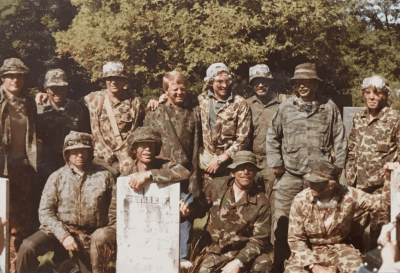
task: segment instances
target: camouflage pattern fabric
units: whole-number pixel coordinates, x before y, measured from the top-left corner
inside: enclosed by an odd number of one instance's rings
[[[358,272],[362,259],[360,251],[354,248],[353,246],[344,244],[335,244],[333,245],[326,245],[328,246],[320,245],[312,246],[310,253],[315,261],[315,264],[321,265],[329,268],[329,272],[333,273],[342,272],[350,273],[354,273]],[[297,255],[293,255],[290,259],[285,262],[285,273],[302,273],[311,272],[311,270],[307,269],[300,265],[303,257]]]
[[[336,105],[331,101],[317,94],[316,105],[309,114],[305,111],[299,111],[295,101],[296,96],[293,96],[280,104],[273,118],[267,134],[267,152],[268,156],[267,161],[269,167],[273,167],[284,166],[286,170],[294,174],[303,175],[307,173],[308,160],[321,159],[332,162],[331,149],[335,151],[335,165],[342,169],[345,165],[347,144],[343,123],[340,113]]]
[[[37,126],[38,138],[43,141],[41,150],[39,154],[39,168],[48,174],[46,178],[52,173],[65,164],[63,157],[63,146],[65,137],[73,130],[74,131],[90,133],[90,124],[88,112],[86,107],[74,101],[68,99],[65,107],[58,108],[50,103],[50,99],[43,105],[37,105],[38,112],[37,121]]]
[[[118,159],[121,172],[132,163],[132,159],[129,157],[126,144],[126,140],[133,131],[138,127],[142,125],[145,114],[145,107],[141,98],[126,90],[120,101],[114,103],[110,101],[121,136],[123,141],[122,145],[118,145],[111,126],[104,103],[105,96],[107,95],[107,90],[103,90],[101,91],[93,92],[86,96],[84,99],[89,110],[91,127],[92,134],[95,140],[95,156],[103,159],[111,166],[115,161],[115,157]]]
[[[315,247],[320,246],[326,246],[328,250],[332,246],[340,245],[350,232],[351,224],[352,219],[357,212],[366,211],[370,212],[387,209],[387,197],[390,196],[390,182],[386,181],[387,186],[381,195],[370,195],[358,189],[337,184],[333,197],[337,204],[335,207],[327,208],[318,207],[310,189],[306,189],[297,195],[294,200],[290,211],[289,224],[288,241],[292,254],[291,259],[297,259],[299,267],[304,268],[312,264],[317,264],[319,261],[314,252]],[[346,272],[357,272],[360,263],[354,261],[353,255],[350,255],[351,261],[347,262],[339,259],[339,263],[345,263],[348,267],[351,263],[358,266]],[[326,220],[330,217],[332,217],[331,221],[327,224]],[[307,245],[311,244],[311,249]],[[333,266],[340,266],[336,264]]]
[[[69,233],[65,225],[73,226],[85,230],[93,230],[107,225],[109,216],[108,212],[113,190],[115,186],[115,181],[111,173],[100,165],[90,164],[84,167],[84,174],[79,181],[68,164],[63,167],[52,174],[49,178],[43,191],[39,209],[39,217],[41,225],[40,229],[46,232],[51,232],[56,236],[58,240],[62,241]]]
[[[350,176],[347,180],[349,185],[353,185],[360,189],[367,190],[384,184],[384,176],[382,170],[386,162],[391,162],[400,161],[399,155],[400,135],[400,113],[387,105],[382,109],[377,117],[370,122],[368,109],[361,110],[353,117],[353,126],[349,136],[348,151],[348,161],[346,165],[346,172],[350,172]]]
[[[45,78],[44,87],[46,88],[52,86],[67,86],[68,84],[67,77],[65,71],[61,69],[54,69],[50,70],[46,73]]]
[[[189,180],[189,190],[194,196],[198,197],[201,189],[200,185],[199,176],[198,151],[201,138],[201,131],[200,122],[193,111],[172,105],[169,101],[165,104],[161,104],[155,111],[148,111],[144,122],[144,126],[148,126],[160,133],[162,141],[162,145],[160,153],[160,158],[167,158],[186,167],[191,173]]]
[[[204,148],[211,153],[214,154],[220,155],[224,153],[232,158],[237,151],[248,149],[251,130],[251,117],[250,108],[242,97],[238,95],[235,95],[233,101],[227,101],[221,108],[216,117],[214,131],[211,130],[209,122],[210,118],[210,100],[207,91],[198,96],[200,117],[202,126],[203,144]]]
[[[260,192],[254,184],[252,189],[236,202],[232,186],[234,181],[232,177],[227,176],[215,178],[212,183],[211,197],[208,201],[209,211],[209,219],[206,228],[212,239],[212,243],[203,250],[203,255],[196,259],[194,267],[199,268],[200,272],[216,272],[229,262],[235,259],[238,259],[246,266],[253,262],[255,258],[265,251],[269,241],[270,231],[270,208],[268,200],[264,193]]]
[[[9,74],[28,74],[30,71],[28,67],[19,59],[17,58],[10,58],[5,60],[1,68],[0,69],[0,75]]]

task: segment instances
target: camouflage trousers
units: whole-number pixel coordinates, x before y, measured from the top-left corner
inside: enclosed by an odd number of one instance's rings
[[[73,255],[78,261],[81,272],[105,273],[108,272],[108,265],[111,258],[115,256],[116,250],[116,232],[114,228],[108,227],[107,227],[97,229],[90,235],[71,233],[79,245],[79,251],[74,251]],[[54,235],[50,233],[48,234],[42,231],[39,231],[24,240],[20,250],[18,253],[17,272],[20,273],[30,273],[35,272],[39,264],[37,257],[45,254],[49,251],[66,251],[62,245]]]
[[[295,175],[286,171],[280,179],[275,181],[273,188],[274,215],[273,222],[273,234],[274,248],[274,267],[277,272],[283,272],[283,266],[284,260],[289,258],[291,252],[287,241],[288,239],[288,229],[290,209],[293,200],[296,195],[306,188],[305,179],[300,175]]]
[[[33,168],[29,165],[21,162],[21,164],[7,166],[10,191],[9,216],[10,242],[9,241],[10,253],[10,271],[15,270],[16,266],[17,256],[18,251],[23,240],[33,233],[31,225],[31,219],[38,217],[33,217],[33,213],[37,214],[38,206],[33,207],[31,202],[32,192],[36,177],[36,174]]]
[[[347,273],[357,273],[362,261],[361,253],[356,249],[350,245],[342,244],[334,244],[336,245],[316,246],[312,246],[312,255],[315,260],[315,264],[321,265],[325,267],[329,267],[329,272],[334,273],[340,272]],[[296,272],[296,273],[307,272],[313,272],[299,265],[301,265],[303,261],[303,258],[292,254],[290,258],[285,263],[285,273]]]

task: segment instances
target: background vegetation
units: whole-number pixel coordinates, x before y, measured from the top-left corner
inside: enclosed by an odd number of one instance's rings
[[[32,70],[29,86],[34,93],[40,90],[47,70],[56,67],[64,68],[70,76],[71,97],[77,98],[100,87],[98,76],[104,61],[118,59],[127,65],[131,76],[131,87],[146,99],[161,94],[161,76],[167,71],[177,69],[188,75],[192,94],[199,94],[204,88],[203,80],[207,67],[214,62],[225,62],[234,72],[236,89],[246,96],[250,94],[246,86],[249,67],[257,63],[266,63],[277,80],[275,88],[281,92],[290,93],[291,88],[289,80],[297,64],[308,60],[317,63],[319,76],[324,80],[322,91],[329,95],[340,94],[352,94],[354,106],[362,105],[359,88],[364,77],[379,74],[389,79],[392,89],[400,89],[400,36],[399,11],[400,0],[263,0],[163,0],[1,0],[0,5],[0,61],[12,56],[20,57]],[[396,98],[395,105],[400,106]]]

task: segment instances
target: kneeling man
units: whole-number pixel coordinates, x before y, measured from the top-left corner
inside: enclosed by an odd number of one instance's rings
[[[347,187],[339,184],[338,179],[339,169],[330,162],[317,160],[310,166],[311,172],[304,177],[309,182],[309,188],[304,190],[295,197],[291,207],[289,222],[288,242],[292,253],[290,258],[285,264],[285,272],[357,272],[362,261],[361,253],[351,245],[343,242],[349,233],[351,227],[350,223],[356,213],[378,211],[388,209],[390,197],[390,181],[386,179],[382,194],[371,195],[353,187]]]
[[[71,131],[66,137],[64,143],[64,158],[67,164],[52,174],[47,181],[42,196],[39,209],[40,230],[31,236],[25,239],[18,253],[17,262],[17,273],[34,273],[39,263],[37,257],[45,254],[49,251],[72,251],[79,264],[81,272],[105,273],[110,257],[115,253],[116,237],[115,229],[109,226],[109,218],[115,219],[115,215],[109,215],[109,208],[115,185],[115,181],[112,174],[104,167],[92,163],[94,142],[92,135]]]
[[[255,177],[257,173],[261,169],[257,164],[256,156],[250,151],[239,151],[233,158],[233,163],[228,166],[231,170],[232,176],[219,177],[215,178],[211,184],[211,192],[210,199],[207,201],[210,215],[206,228],[211,237],[210,244],[204,248],[195,262],[195,267],[193,272],[205,273],[218,272],[228,273],[247,272],[269,272],[272,266],[272,262],[266,253],[266,249],[269,244],[270,238],[270,219],[271,215],[270,210],[269,201],[263,192],[260,191],[254,182]]]

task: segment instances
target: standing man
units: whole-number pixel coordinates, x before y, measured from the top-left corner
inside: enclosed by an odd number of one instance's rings
[[[38,169],[42,172],[43,178],[46,181],[49,175],[66,164],[63,158],[63,144],[65,137],[69,134],[71,130],[82,132],[90,133],[90,123],[87,108],[73,100],[67,99],[68,83],[66,73],[61,69],[53,69],[46,72],[44,87],[49,99],[42,105],[37,105],[38,120],[37,123],[38,138],[42,143],[38,163]]]
[[[317,75],[315,65],[311,63],[306,63],[296,66],[294,76],[291,80],[299,93],[279,105],[278,109],[273,118],[267,134],[267,160],[268,166],[273,168],[274,173],[278,179],[274,186],[275,202],[274,228],[275,236],[275,259],[274,266],[278,272],[283,272],[283,263],[290,255],[290,250],[287,242],[288,224],[290,208],[294,197],[306,187],[304,176],[307,172],[308,164],[317,159],[321,159],[332,162],[331,149],[335,152],[335,165],[342,169],[345,164],[347,144],[342,119],[338,108],[334,103],[317,92],[320,79]]]
[[[399,162],[400,128],[400,116],[399,112],[391,108],[388,103],[389,93],[389,85],[386,79],[380,76],[372,76],[363,80],[361,89],[367,108],[356,113],[353,119],[353,126],[349,136],[348,157],[348,161],[346,165],[346,179],[350,185],[362,190],[373,195],[382,193],[382,189],[385,179],[383,169],[386,162]],[[376,247],[382,225],[387,223],[390,219],[390,209],[379,213],[375,212],[370,214],[370,223],[371,249]],[[360,224],[364,230],[368,224],[368,214],[361,216]]]
[[[37,209],[31,207],[31,192],[35,181],[36,173],[37,156],[36,141],[36,130],[35,126],[36,118],[36,105],[33,99],[28,96],[28,92],[24,88],[25,80],[29,70],[20,59],[15,58],[5,59],[3,66],[0,69],[0,75],[2,80],[2,84],[0,88],[0,133],[0,159],[1,175],[9,179],[10,183],[10,217],[9,221],[10,235],[10,271],[15,270],[17,253],[22,240],[30,235],[30,222],[33,211]]]
[[[239,151],[248,149],[249,145],[251,129],[251,114],[250,109],[243,97],[232,94],[231,85],[231,73],[225,64],[221,63],[213,63],[207,70],[207,76],[203,79],[208,85],[208,90],[198,96],[203,139],[203,148],[200,153],[200,163],[205,172],[203,188],[207,196],[209,196],[210,185],[213,177],[223,176],[226,166],[230,164],[232,157]]]
[[[113,169],[113,172],[119,171],[122,172],[132,163],[132,159],[128,155],[126,140],[138,126],[142,126],[145,113],[145,107],[141,98],[128,90],[128,79],[123,63],[113,61],[106,63],[103,67],[102,78],[105,82],[107,88],[100,91],[93,92],[84,97],[85,101],[90,113],[90,121],[92,134],[95,140],[94,154],[96,163],[100,163]]]
[[[199,143],[201,140],[201,132],[200,123],[193,111],[184,107],[187,90],[186,77],[178,71],[167,72],[163,79],[163,89],[169,100],[164,104],[160,104],[158,108],[154,111],[148,111],[144,122],[144,126],[148,126],[161,135],[162,145],[160,153],[160,158],[167,158],[183,166],[190,171],[190,175],[189,180],[180,182],[181,188],[181,198],[184,203],[188,205],[193,201],[194,197],[199,197],[201,189],[199,185],[198,156]],[[181,267],[186,264],[189,266],[191,235],[194,218],[189,215],[188,217],[181,217],[181,228],[180,253]]]

